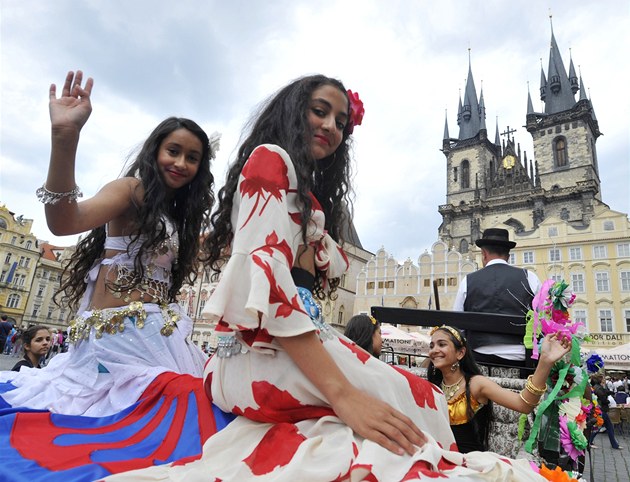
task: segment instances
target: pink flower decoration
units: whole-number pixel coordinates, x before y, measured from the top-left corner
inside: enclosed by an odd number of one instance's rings
[[[355,126],[361,125],[362,121],[365,111],[363,103],[360,99],[358,93],[354,93],[350,90],[348,90],[347,93],[350,105],[350,117],[347,128],[349,134],[352,134]]]
[[[577,449],[574,445],[571,436],[566,416],[559,416],[560,437],[561,445],[569,457],[570,457],[574,460],[577,460],[578,456],[582,455],[583,451]]]

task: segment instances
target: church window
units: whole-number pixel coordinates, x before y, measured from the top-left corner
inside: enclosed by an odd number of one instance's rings
[[[526,251],[524,252],[523,253],[523,263],[526,264],[534,264],[534,252],[532,251]]]
[[[556,133],[560,133],[561,131],[561,126],[559,125],[555,127],[555,131]]]
[[[577,122],[573,122],[572,124],[572,128],[574,129],[578,127],[578,123]]]
[[[567,221],[569,220],[570,216],[569,210],[565,207],[561,209],[560,215],[560,219]]]
[[[462,189],[466,189],[470,187],[470,168],[468,159],[461,162],[461,187]]]
[[[571,129],[570,128],[570,126],[568,123],[564,125],[564,129],[567,130]]]
[[[565,167],[568,165],[568,161],[566,141],[565,137],[558,137],[554,142],[554,158],[556,167]]]
[[[621,290],[626,292],[630,291],[630,271],[623,271],[620,273],[621,283]]]
[[[607,258],[607,252],[606,245],[597,245],[593,246],[593,258],[596,259],[603,259]]]
[[[617,253],[618,257],[630,257],[630,243],[621,243],[617,245]]]
[[[560,262],[561,260],[560,249],[558,248],[551,248],[553,249],[549,249],[549,261],[552,262]]]
[[[455,167],[453,169],[453,181],[456,182],[458,181],[458,169],[459,168]]]
[[[608,309],[599,309],[600,331],[603,332],[613,332],[613,327],[612,310]]]
[[[463,254],[468,253],[469,249],[469,244],[467,240],[466,239],[462,239],[460,242],[460,248],[459,252]]]
[[[546,136],[544,135],[546,134],[545,130],[541,130],[543,131],[540,131],[540,137]]]
[[[582,273],[572,273],[571,276],[571,288],[573,292],[578,293],[585,293],[584,274]]]
[[[603,226],[604,231],[614,231],[614,222],[610,220],[606,221],[604,221]]]
[[[605,271],[595,273],[596,281],[596,292],[610,292],[610,286],[609,273]]]
[[[571,261],[577,261],[582,259],[582,251],[581,247],[573,247],[569,248],[569,257]]]

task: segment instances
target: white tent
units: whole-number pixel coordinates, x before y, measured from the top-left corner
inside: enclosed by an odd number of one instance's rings
[[[394,326],[386,324],[381,324],[381,333],[384,347],[390,347],[397,352],[421,355],[428,354],[430,336],[415,332],[406,332]]]
[[[621,370],[630,371],[630,343],[610,348],[583,348],[582,350],[588,354],[591,353],[596,353],[603,359],[605,366],[603,367],[607,370]]]

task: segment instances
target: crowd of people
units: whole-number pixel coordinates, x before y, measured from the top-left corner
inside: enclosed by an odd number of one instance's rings
[[[523,413],[531,412],[545,393],[551,367],[571,350],[570,340],[555,334],[544,338],[537,366],[520,393],[508,391],[481,374],[474,354],[522,361],[521,350],[509,339],[477,339],[470,348],[464,333],[445,325],[432,331],[428,381],[379,360],[382,341],[379,322],[366,314],[351,319],[344,337],[325,322],[319,301],[334,295],[349,262],[340,244],[352,211],[351,152],[353,130],[362,123],[364,108],[359,96],[337,80],[321,75],[302,77],[285,86],[264,102],[249,124],[215,203],[211,166],[217,147],[198,124],[186,118],[168,117],[153,130],[122,177],[107,184],[94,196],[79,203],[82,194],[75,181],[75,162],[80,133],[91,113],[93,81],[80,71],[68,73],[59,96],[54,83],[49,91],[52,144],[48,177],[36,194],[44,204],[48,226],[57,236],[88,232],[80,241],[63,278],[60,297],[77,312],[65,337],[70,348],[41,366],[43,359],[64,336],[37,325],[21,334],[25,355],[13,372],[0,372],[0,408],[4,408],[1,435],[11,448],[0,453],[0,467],[9,465],[1,457],[20,456],[11,465],[92,480],[126,481],[181,480],[411,480],[435,476],[465,480],[543,480],[525,459],[512,460],[486,450],[493,402]],[[484,250],[484,270],[468,278],[461,296],[463,310],[480,310],[479,297],[496,297],[509,284],[518,302],[504,300],[485,310],[522,309],[538,287],[527,272],[509,270],[492,256],[503,258],[511,244],[503,230],[487,230],[477,244]],[[219,275],[218,283],[202,313],[217,324],[218,346],[210,361],[190,339],[192,322],[175,301],[182,284],[193,280],[200,261]],[[37,433],[44,439],[71,426],[74,438],[62,447],[54,446],[55,463],[49,463],[45,451],[32,450],[7,433]],[[108,450],[101,433],[124,430],[126,444],[138,444],[103,456],[92,452],[95,443]],[[49,414],[64,414],[63,426],[56,426]],[[38,410],[26,419],[20,412]]]

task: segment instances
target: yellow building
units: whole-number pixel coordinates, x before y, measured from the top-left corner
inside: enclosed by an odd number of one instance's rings
[[[36,266],[40,255],[36,237],[31,232],[33,220],[25,219],[21,216],[17,216],[2,204],[0,208],[0,312],[7,315],[11,321],[20,326],[24,317],[28,299],[35,273]]]

